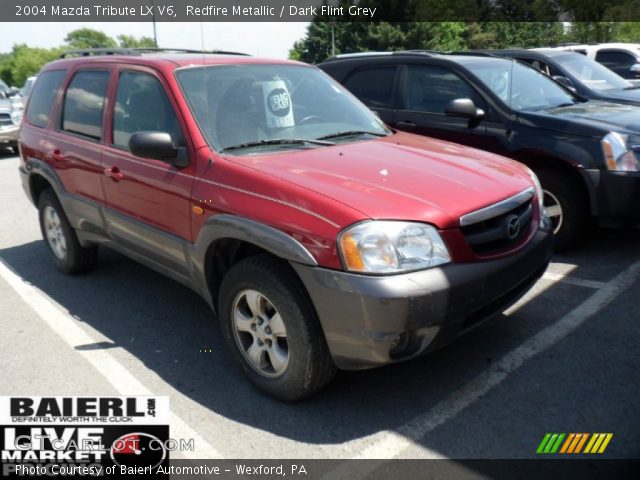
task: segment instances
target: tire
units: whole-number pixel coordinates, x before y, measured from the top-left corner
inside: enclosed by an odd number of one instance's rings
[[[85,247],[81,246],[74,230],[71,226],[57,197],[51,189],[46,189],[41,193],[38,201],[39,221],[43,238],[57,268],[67,274],[74,274],[89,270],[96,264],[98,246]]]
[[[589,218],[588,200],[581,185],[573,178],[564,173],[553,170],[538,170],[537,174],[544,192],[544,204],[550,216],[554,228],[555,240],[555,250],[560,251],[567,248],[578,239],[587,227]]]
[[[227,343],[248,378],[256,388],[282,401],[296,401],[309,396],[321,389],[334,376],[336,369],[331,358],[319,321],[302,285],[285,264],[267,255],[256,255],[240,261],[227,272],[220,287],[219,321]]]

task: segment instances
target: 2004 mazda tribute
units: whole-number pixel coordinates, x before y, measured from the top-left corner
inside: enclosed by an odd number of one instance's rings
[[[24,189],[38,209],[43,237],[55,264],[65,273],[83,272],[95,264],[98,245],[114,248],[199,292],[216,312],[230,349],[254,386],[282,400],[296,400],[314,393],[331,379],[336,369],[363,369],[411,358],[438,347],[517,300],[544,272],[553,249],[549,223],[541,206],[541,190],[535,175],[522,165],[488,153],[391,130],[341,86],[314,67],[290,61],[268,61],[240,55],[217,55],[124,50],[113,52],[82,52],[78,58],[63,58],[44,67],[30,97],[20,137],[21,171]]]

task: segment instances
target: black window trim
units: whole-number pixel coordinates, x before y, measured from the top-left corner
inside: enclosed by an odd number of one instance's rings
[[[97,65],[93,66],[82,66],[73,70],[66,80],[61,98],[60,99],[58,116],[56,122],[55,131],[60,134],[67,135],[96,144],[104,144],[105,136],[105,117],[109,107],[109,95],[113,78],[113,69],[111,65]],[[100,139],[76,132],[66,130],[62,128],[63,122],[65,102],[68,89],[77,74],[85,71],[102,71],[108,73],[108,81],[104,99],[104,103],[102,109],[102,114],[101,137]]]

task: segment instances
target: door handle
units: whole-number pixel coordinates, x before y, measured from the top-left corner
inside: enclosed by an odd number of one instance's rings
[[[413,129],[416,128],[416,124],[412,122],[408,122],[408,121],[406,122],[397,122],[397,126],[409,129]]]
[[[121,172],[117,166],[115,166],[105,169],[104,173],[109,177],[115,181],[119,181],[125,179],[125,175]]]
[[[64,160],[64,156],[59,149],[56,149],[51,152],[51,157],[54,162],[60,162]]]

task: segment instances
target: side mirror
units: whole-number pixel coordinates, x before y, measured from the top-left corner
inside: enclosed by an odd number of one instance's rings
[[[483,117],[485,113],[482,109],[477,108],[471,99],[467,98],[458,98],[460,99],[455,99],[449,102],[445,108],[445,114],[450,116],[467,118],[472,119],[478,119]]]
[[[552,79],[558,83],[571,90],[575,92],[576,90],[575,86],[572,81],[568,78],[564,76],[558,75],[554,75],[556,76],[552,76]]]
[[[186,168],[189,164],[186,148],[182,147],[175,147],[172,139],[169,133],[153,131],[143,131],[132,134],[129,140],[129,149],[134,155],[142,157],[155,159],[168,162],[178,168]]]

